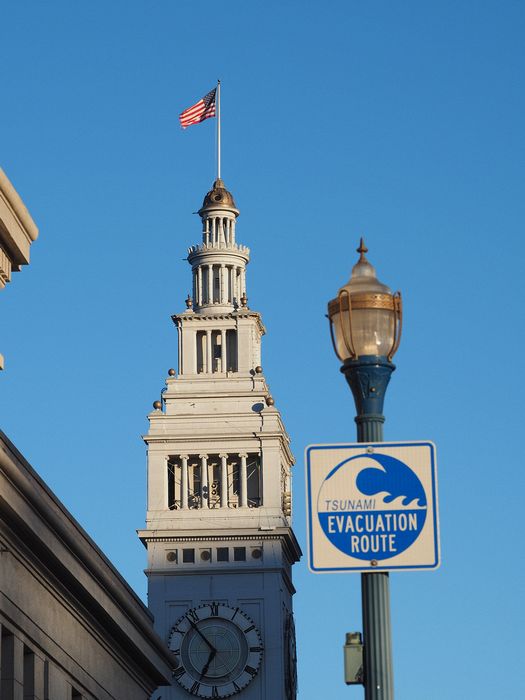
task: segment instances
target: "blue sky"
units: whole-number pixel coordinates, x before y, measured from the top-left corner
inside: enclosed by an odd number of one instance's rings
[[[520,452],[522,379],[525,143],[524,51],[525,5],[513,0],[324,2],[198,2],[119,0],[86,2],[5,0],[0,25],[0,164],[23,198],[42,233],[32,249],[32,262],[1,295],[2,347],[7,369],[1,376],[0,425],[136,589],[145,597],[145,553],[134,532],[145,520],[145,416],[161,390],[168,368],[176,365],[176,334],[169,315],[182,310],[191,284],[185,249],[199,239],[197,210],[215,175],[214,119],[181,132],[177,114],[223,80],[223,177],[241,209],[237,238],[252,249],[247,285],[250,306],[262,312],[268,332],[263,345],[263,369],[291,436],[296,457],[294,526],[305,551],[303,451],[308,443],[351,441],[355,435],[353,402],[330,345],[325,305],[349,276],[360,235],[364,235],[380,279],[404,293],[405,329],[386,401],[386,440],[432,439],[438,447],[443,566],[437,572],[399,573],[391,576],[396,694],[404,700],[487,699],[524,696],[523,661],[523,522],[521,514],[525,481]],[[358,575],[314,576],[303,561],[295,570],[300,699],[362,697],[362,690],[342,684],[342,646],[346,632],[361,629]]]

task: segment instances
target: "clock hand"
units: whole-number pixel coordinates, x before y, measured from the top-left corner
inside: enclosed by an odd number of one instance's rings
[[[197,626],[191,619],[187,618],[189,620],[190,624],[204,641],[213,653],[216,653],[216,650],[206,637],[205,637]]]
[[[216,654],[216,650],[212,650],[208,658],[207,662],[202,670],[200,677],[200,680],[202,680],[206,674],[212,661]]]

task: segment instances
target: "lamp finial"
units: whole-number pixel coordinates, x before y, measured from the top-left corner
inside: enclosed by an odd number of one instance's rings
[[[359,262],[364,261],[366,260],[365,255],[368,251],[368,249],[365,244],[362,236],[360,239],[360,244],[356,252],[360,253],[360,257]]]

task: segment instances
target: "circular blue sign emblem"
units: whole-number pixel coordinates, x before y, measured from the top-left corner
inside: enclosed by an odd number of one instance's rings
[[[344,460],[334,467],[323,482],[319,491],[317,506],[319,521],[325,535],[334,546],[344,553],[361,560],[386,559],[399,555],[413,544],[422,532],[427,514],[427,502],[423,485],[414,471],[403,462],[391,456],[366,452]]]

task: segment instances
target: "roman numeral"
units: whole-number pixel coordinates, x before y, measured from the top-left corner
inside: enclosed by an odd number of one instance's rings
[[[246,666],[243,670],[252,676],[252,678],[256,676],[257,674],[257,670],[249,666]]]
[[[200,687],[200,683],[196,681],[195,681],[190,690],[189,691],[191,694],[196,695],[197,695]]]
[[[209,606],[211,610],[211,616],[216,617],[217,617],[219,613],[218,608],[219,608],[219,604],[215,602],[211,603],[210,602]]]
[[[213,686],[212,689],[212,698],[218,698],[220,697],[218,691],[217,686]]]
[[[174,670],[173,672],[173,676],[176,678],[180,678],[185,672],[185,670],[183,666],[180,666],[180,667]]]
[[[250,647],[249,650],[251,652],[261,652],[263,651],[263,647],[259,646],[253,646],[255,647]]]
[[[237,685],[235,681],[232,681],[235,691],[238,692],[241,690],[240,686]]]
[[[235,608],[234,612],[231,618],[231,620],[233,620],[237,614],[239,610],[238,606],[237,608]]]
[[[251,626],[244,630],[245,635],[246,634],[255,629],[255,625],[251,625]]]
[[[190,621],[190,619],[195,623],[199,621],[199,617],[195,610],[192,609],[187,612],[186,616]]]

